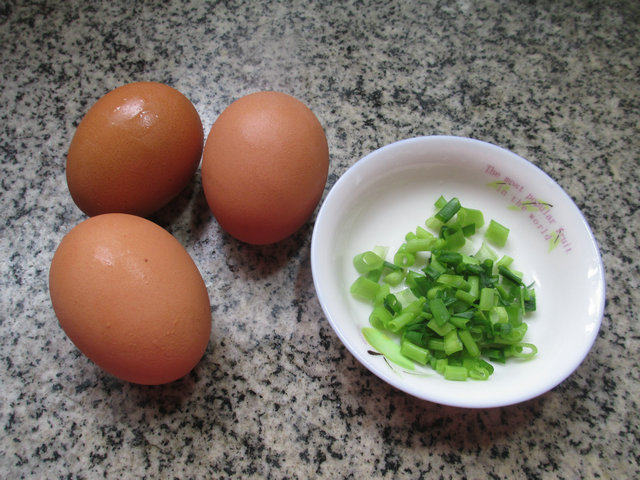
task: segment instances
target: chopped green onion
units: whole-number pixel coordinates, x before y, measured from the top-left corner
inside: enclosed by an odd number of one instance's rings
[[[443,207],[435,214],[435,217],[443,223],[447,223],[458,211],[461,207],[459,200],[457,198],[453,198]]]
[[[371,326],[380,330],[384,330],[388,329],[388,325],[389,321],[393,318],[392,314],[385,308],[381,306],[377,306],[379,307],[375,307],[370,316],[369,319]]]
[[[499,268],[501,266],[508,267],[512,264],[514,260],[513,258],[506,255],[505,255],[496,262],[496,266]]]
[[[468,373],[466,368],[459,366],[446,365],[443,372],[444,378],[448,380],[463,381],[467,379]]]
[[[444,251],[446,252],[441,252],[436,255],[437,261],[441,264],[452,266],[455,266],[463,262],[463,255],[457,252],[450,252]]]
[[[434,216],[428,218],[425,222],[425,226],[435,231],[436,231],[440,230],[444,223]]]
[[[448,249],[456,250],[460,248],[465,245],[466,240],[464,235],[461,229],[449,228],[444,233],[445,244]]]
[[[393,315],[401,312],[402,306],[394,294],[388,294],[385,298],[383,304],[386,309]]]
[[[405,289],[395,293],[395,295],[397,299],[403,307],[407,306],[408,305],[412,302],[416,300],[417,298],[409,288]]]
[[[492,288],[482,288],[480,295],[479,305],[478,306],[479,310],[486,311],[490,310],[494,306],[495,302],[495,290]]]
[[[389,285],[385,284],[380,284],[379,287],[380,287],[374,299],[374,305],[376,306],[383,305],[384,300],[386,296],[390,294],[390,289]]]
[[[413,362],[402,355],[400,350],[400,346],[383,333],[375,328],[364,327],[362,330],[363,335],[369,344],[379,352],[385,356],[388,360],[395,363],[400,366],[409,370],[414,370],[415,368]]]
[[[447,206],[447,200],[441,195],[436,201],[434,204],[434,205],[437,210],[441,210],[446,204]]]
[[[451,323],[446,322],[442,325],[439,325],[433,318],[427,323],[427,327],[428,327],[442,337],[443,337],[452,330],[455,328]]]
[[[469,305],[471,305],[475,302],[476,298],[477,297],[461,289],[460,289],[455,292],[455,294],[456,298],[464,302]]]
[[[412,266],[415,262],[415,256],[411,253],[406,251],[406,244],[403,244],[397,252],[394,257],[394,264],[398,266],[403,268]]]
[[[381,268],[383,264],[383,258],[382,258],[372,251],[367,251],[362,253],[355,256],[353,261],[354,266],[358,272],[362,274]]]
[[[435,236],[420,226],[419,225],[416,229],[416,234],[417,238],[424,239],[431,239],[435,240]]]
[[[492,219],[485,233],[485,238],[491,243],[499,247],[504,247],[506,243],[509,233],[509,229],[500,224]]]
[[[361,300],[365,301],[374,302],[377,294],[380,288],[379,284],[365,277],[361,277],[357,278],[351,286],[350,291],[353,296]]]
[[[506,267],[502,265],[501,264],[498,268],[498,272],[504,277],[511,281],[517,285],[523,285],[523,283],[520,277],[519,277],[513,272]]]
[[[423,365],[427,364],[429,359],[431,356],[429,351],[409,341],[403,341],[401,344],[401,354]]]
[[[384,277],[383,281],[389,285],[394,286],[396,286],[400,284],[404,278],[405,274],[402,270],[399,270],[391,272]]]
[[[466,324],[469,322],[469,318],[466,318],[459,316],[461,314],[456,314],[458,315],[453,316],[449,319],[449,323],[459,329],[464,329],[466,328]]]
[[[447,322],[450,317],[450,314],[442,300],[439,298],[435,298],[429,301],[429,308],[437,324],[440,326]]]
[[[494,261],[498,259],[497,253],[490,248],[486,243],[487,242],[482,242],[481,246],[477,253],[473,256],[481,262],[487,259],[490,259]]]
[[[469,283],[470,287],[468,291],[469,294],[474,296],[474,298],[478,298],[478,297],[480,293],[479,285],[480,285],[479,277],[475,276],[469,276],[467,279],[468,284]]]
[[[446,274],[442,274],[437,278],[437,283],[447,286],[467,291],[471,288],[469,284],[466,280],[465,281],[463,276],[459,275]]]
[[[444,349],[446,354],[449,355],[463,349],[463,345],[459,338],[456,330],[454,329],[446,334],[444,337]]]
[[[372,252],[379,256],[380,258],[385,259],[388,251],[390,247],[382,246],[375,246],[372,250]]]
[[[524,359],[529,359],[537,354],[537,349],[534,344],[526,343],[518,343],[510,346],[505,350],[505,355],[512,356]],[[529,350],[528,352],[525,352],[525,348]]]
[[[448,362],[446,358],[441,358],[443,359],[437,359],[435,363],[436,364],[435,369],[437,372],[444,375],[445,370],[447,366]]]
[[[522,342],[528,328],[522,317],[536,309],[536,297],[533,284],[526,286],[521,273],[511,268],[514,259],[506,254],[501,257],[487,244],[504,245],[510,230],[491,219],[480,248],[472,257],[459,251],[485,222],[481,211],[462,207],[456,197],[447,202],[443,196],[436,201],[437,213],[426,221],[424,225],[437,231],[437,237],[420,226],[405,235],[405,241],[393,256],[393,262],[385,260],[389,248],[379,246],[355,256],[352,263],[361,276],[353,282],[350,289],[354,297],[374,305],[368,320],[372,327],[361,330],[366,340],[389,360],[407,368],[413,368],[414,363],[430,366],[450,380],[487,380],[493,373],[493,366],[484,359],[504,364],[508,358],[530,359],[537,354],[536,346]],[[419,252],[426,262],[422,270],[411,269]],[[396,333],[399,342],[391,340],[382,331]],[[407,287],[393,294],[391,288],[401,285]]]
[[[430,250],[436,238],[429,239],[425,238],[426,239],[416,238],[414,239],[407,240],[405,250],[408,253],[413,254],[420,251],[426,251]]]

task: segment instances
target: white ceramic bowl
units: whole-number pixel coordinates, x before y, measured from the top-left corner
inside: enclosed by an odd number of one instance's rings
[[[585,358],[597,335],[603,314],[605,288],[604,271],[596,242],[585,219],[568,195],[547,175],[525,159],[500,147],[473,139],[445,136],[410,138],[386,146],[367,155],[348,170],[330,191],[319,212],[312,237],[311,263],[315,288],[324,313],[338,336],[351,353],[374,374],[397,388],[422,399],[453,406],[480,408],[503,406],[531,399],[553,388],[569,376]],[[524,271],[526,282],[535,281],[538,310],[525,318],[530,327],[524,341],[536,344],[539,354],[531,360],[508,359],[506,365],[494,364],[495,371],[488,381],[449,382],[428,367],[417,369],[424,374],[406,373],[401,367],[390,366],[382,356],[371,355],[361,331],[368,323],[371,306],[352,298],[348,289],[358,275],[351,262],[355,255],[379,245],[390,247],[388,260],[403,241],[406,232],[413,231],[434,213],[433,203],[442,193],[447,199],[457,195],[463,206],[483,210],[486,225],[492,218],[511,229],[507,245],[497,252],[515,257],[514,269]],[[471,239],[476,247],[482,242],[484,228]]]

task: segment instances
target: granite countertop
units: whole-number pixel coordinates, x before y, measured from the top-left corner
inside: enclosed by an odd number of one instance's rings
[[[637,1],[449,2],[197,2],[150,2],[8,1],[0,6],[0,478],[268,478],[272,479],[341,478],[495,478],[638,478],[640,474],[640,326],[640,235],[640,5]],[[152,218],[179,239],[197,263],[211,296],[213,324],[210,344],[201,363],[184,379],[161,387],[144,387],[122,382],[105,373],[81,355],[59,327],[48,297],[47,275],[53,252],[64,234],[85,218],[72,202],[65,182],[65,155],[75,128],[91,103],[116,86],[143,79],[171,84],[194,102],[207,131],[220,112],[236,98],[256,90],[282,90],[304,101],[321,120],[329,140],[331,165],[325,194],[346,169],[368,152],[393,141],[418,135],[447,134],[473,137],[506,147],[537,164],[565,189],[585,215],[600,246],[606,270],[607,304],[600,334],[583,364],[561,385],[536,399],[509,407],[484,410],[457,409],[422,401],[389,387],[358,363],[341,344],[322,313],[312,282],[309,255],[313,218],[293,237],[270,247],[250,247],[225,235],[207,209],[198,175],[180,196]]]

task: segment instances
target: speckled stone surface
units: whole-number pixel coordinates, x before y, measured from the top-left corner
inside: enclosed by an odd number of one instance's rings
[[[0,478],[267,478],[271,479],[342,478],[494,478],[638,478],[640,474],[640,318],[640,130],[640,5],[637,1],[451,2],[143,2],[24,1],[1,2],[0,10]],[[511,407],[488,410],[455,409],[421,401],[391,388],[361,366],[343,347],[323,315],[313,288],[309,257],[313,218],[297,234],[275,246],[250,247],[227,236],[208,212],[198,176],[175,201],[152,218],[181,240],[203,274],[212,302],[213,328],[209,347],[201,363],[185,379],[162,387],[143,387],[122,382],[104,373],[78,352],[59,327],[48,297],[47,276],[52,254],[63,235],[84,218],[67,193],[64,168],[66,151],[78,121],[95,100],[114,87],[136,80],[156,80],[175,86],[194,102],[207,131],[219,113],[234,99],[256,90],[273,89],[290,93],[309,105],[324,125],[330,146],[331,164],[327,191],[358,158],[386,143],[417,135],[450,134],[474,137],[509,148],[542,168],[568,192],[587,217],[601,248],[607,276],[607,304],[601,331],[586,361],[561,385],[539,398]]]

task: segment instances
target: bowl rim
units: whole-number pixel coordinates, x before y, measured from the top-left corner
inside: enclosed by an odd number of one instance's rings
[[[545,172],[531,162],[506,148],[484,141],[466,137],[447,135],[432,135],[413,137],[396,141],[371,151],[348,168],[330,189],[320,208],[315,221],[311,241],[310,251],[312,276],[316,294],[323,312],[337,336],[355,359],[380,379],[402,391],[423,400],[450,406],[466,408],[493,408],[516,404],[535,398],[548,392],[566,380],[581,365],[592,348],[601,327],[606,299],[606,284],[605,271],[598,243],[584,215],[564,189]],[[579,216],[579,221],[588,234],[588,239],[595,252],[595,260],[600,272],[597,280],[601,295],[597,298],[598,306],[595,317],[597,326],[590,333],[583,352],[575,358],[575,361],[566,365],[563,372],[533,395],[529,394],[515,395],[507,401],[484,402],[472,401],[443,401],[435,396],[423,395],[407,387],[400,380],[383,376],[374,365],[364,359],[357,351],[333,317],[329,309],[318,274],[319,252],[318,241],[319,233],[324,227],[328,207],[341,190],[372,161],[382,153],[410,143],[438,142],[443,141],[474,144],[485,148],[496,149],[509,156],[523,168],[531,169],[545,181],[551,183]]]

